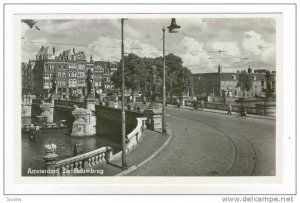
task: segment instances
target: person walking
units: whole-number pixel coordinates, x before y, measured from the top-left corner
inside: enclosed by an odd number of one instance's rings
[[[232,105],[230,103],[228,106],[228,113],[226,114],[231,115],[232,115]]]
[[[180,102],[178,98],[177,98],[176,102],[177,104],[177,108],[180,108]]]
[[[204,100],[202,98],[201,103],[201,110],[205,109],[204,108]]]
[[[36,130],[34,124],[31,124],[29,130],[29,140],[34,141],[35,139],[36,134]]]

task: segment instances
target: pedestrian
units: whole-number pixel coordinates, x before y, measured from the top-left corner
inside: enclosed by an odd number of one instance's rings
[[[232,115],[232,105],[230,103],[228,106],[228,113],[226,114],[231,115]]]
[[[177,108],[180,108],[180,102],[178,98],[177,98],[176,102],[177,104]]]
[[[195,100],[193,100],[193,105],[195,110],[199,109],[198,108],[197,101]]]
[[[31,124],[29,130],[29,139],[33,141],[34,139],[35,141],[35,136],[36,132],[34,124]]]
[[[201,103],[201,110],[205,109],[204,108],[204,100],[202,98]]]

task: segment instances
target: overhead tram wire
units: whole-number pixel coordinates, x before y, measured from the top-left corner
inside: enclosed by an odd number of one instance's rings
[[[235,56],[227,53],[234,52],[234,50],[230,51],[220,50],[207,50],[203,51],[193,50],[190,52],[195,53],[206,53],[217,54],[217,53],[226,55],[233,58],[220,57],[216,57],[200,58],[197,59],[204,60],[209,60],[212,62],[217,62],[214,60],[227,60],[238,59],[243,61],[253,59],[264,59],[260,57],[245,57]],[[89,47],[97,47],[106,48],[119,49],[122,47],[120,46],[107,46],[96,44],[89,44],[91,45],[85,44],[66,43],[50,42],[46,42],[30,41],[22,40],[22,42],[32,44],[41,44],[50,45],[69,46]],[[143,50],[156,51],[160,51],[163,49],[155,48],[157,49],[138,47],[132,47],[128,49],[131,53],[135,50]],[[174,50],[168,49],[170,50],[164,50],[171,53],[175,53],[179,54],[179,53],[184,51],[180,50]],[[149,54],[154,55],[157,53],[149,52]],[[182,55],[179,57],[184,58],[189,58],[186,56],[182,56]],[[248,50],[253,49],[255,48],[252,48],[248,49],[239,49],[242,50]],[[145,54],[145,52],[142,53]],[[135,54],[140,54],[138,53],[137,53]]]
[[[22,42],[32,44],[43,44],[52,45],[69,46],[73,46],[90,47],[96,47],[109,48],[113,48],[118,49],[122,46],[107,46],[96,44],[89,44],[91,45],[85,44],[80,44],[68,43],[50,42],[46,42],[30,41],[22,40]],[[197,53],[216,53],[223,52],[227,52],[229,51],[215,50],[206,50],[200,51],[196,50],[192,50],[192,52]],[[149,48],[137,47],[131,47],[130,50],[153,50],[160,51],[163,49],[157,48],[153,49]],[[179,52],[182,50],[167,49],[166,50],[166,51],[173,52]]]

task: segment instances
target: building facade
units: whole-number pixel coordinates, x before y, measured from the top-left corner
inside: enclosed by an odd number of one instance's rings
[[[21,65],[22,83],[22,96],[27,95],[29,95],[33,93],[33,80],[32,67],[33,63],[29,60],[29,62],[22,62]]]
[[[260,70],[252,72],[250,65],[247,71],[251,78],[252,82],[252,86],[249,91],[242,91],[240,87],[237,87],[239,80],[240,71],[229,73],[223,73],[221,70],[221,66],[219,63],[218,72],[212,73],[205,73],[193,74],[194,88],[195,95],[200,96],[206,96],[229,97],[241,97],[245,96],[252,97],[262,94],[262,89],[267,87],[266,85],[262,86],[262,81],[265,81],[265,76],[266,70]],[[273,71],[274,80],[277,72]]]
[[[56,56],[54,46],[51,53],[49,53],[49,47],[42,46],[36,56],[35,66],[32,70],[33,80],[35,82],[33,86],[33,93],[42,98],[48,98],[51,94],[51,90],[54,76],[56,81],[56,88],[55,93],[61,98],[80,98],[86,95],[86,73],[89,68],[93,74],[93,89],[94,97],[106,90],[114,90],[114,85],[110,79],[113,74],[118,68],[118,62],[98,61],[93,61],[92,57],[87,62],[85,53],[81,51],[76,52],[75,49],[66,50]],[[22,65],[22,67],[26,65]]]

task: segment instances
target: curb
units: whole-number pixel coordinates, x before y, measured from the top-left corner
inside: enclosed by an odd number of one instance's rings
[[[146,159],[138,164],[138,165],[131,166],[131,167],[115,175],[116,176],[123,176],[128,174],[142,166],[151,160],[167,146],[173,136],[173,134],[172,129],[169,136],[169,137],[161,147]]]

